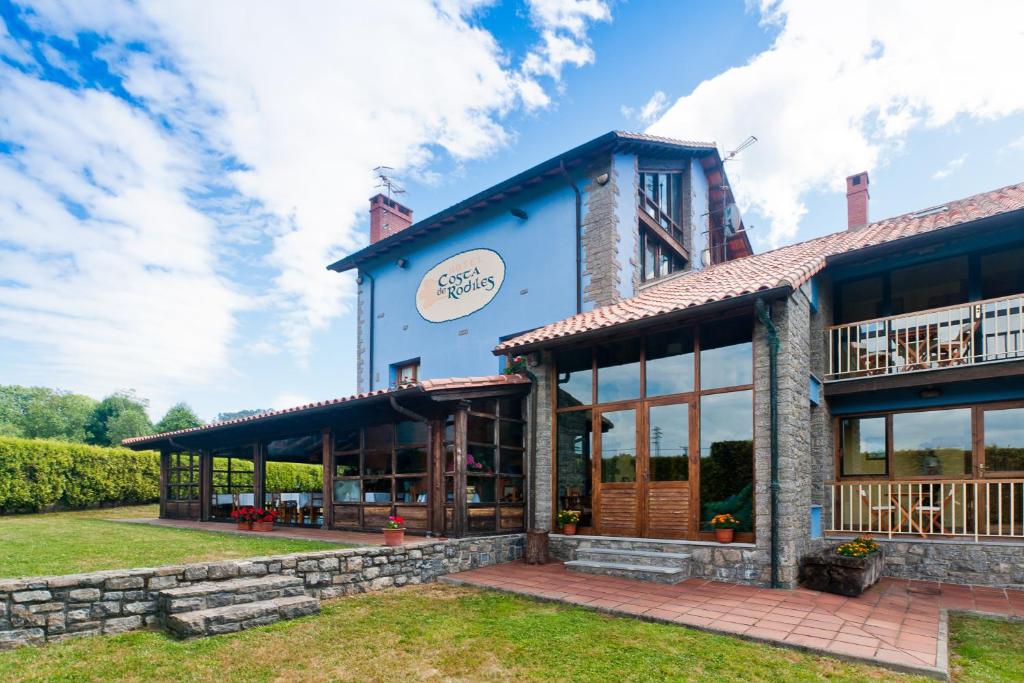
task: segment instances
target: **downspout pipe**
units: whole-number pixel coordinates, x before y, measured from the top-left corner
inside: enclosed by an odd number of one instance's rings
[[[780,485],[779,478],[778,415],[778,390],[777,361],[779,346],[778,330],[771,318],[770,311],[764,300],[760,298],[755,303],[757,316],[766,329],[769,349],[769,391],[770,413],[770,485],[771,529],[770,533],[771,555],[771,588],[780,588],[779,571],[779,522],[778,518]]]
[[[369,289],[368,347],[368,365],[367,386],[366,391],[373,391],[374,355],[374,339],[375,317],[375,278],[366,271],[360,271],[357,280],[357,284],[362,284],[364,278],[368,278],[370,282]]]
[[[576,262],[576,314],[582,313],[582,196],[580,190],[565,167],[564,161],[560,161],[559,164],[560,171],[574,192],[575,196],[575,240]]]

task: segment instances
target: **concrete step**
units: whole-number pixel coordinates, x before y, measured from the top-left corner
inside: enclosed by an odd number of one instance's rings
[[[320,602],[315,596],[297,595],[258,601],[172,614],[166,617],[166,627],[175,635],[182,638],[209,636],[234,632],[279,621],[317,613],[320,609]]]
[[[164,589],[158,592],[158,611],[164,616],[231,605],[270,600],[281,597],[300,596],[304,594],[303,580],[297,577],[288,575],[268,575],[266,576],[203,582],[191,585]]]
[[[688,570],[692,555],[688,553],[651,551],[641,550],[606,548],[581,548],[576,549],[575,556],[576,560],[607,562],[645,566],[676,567],[681,569]]]
[[[677,567],[649,566],[625,563],[587,560],[575,560],[564,563],[569,570],[592,574],[621,577],[654,582],[674,584],[689,577],[689,570]]]

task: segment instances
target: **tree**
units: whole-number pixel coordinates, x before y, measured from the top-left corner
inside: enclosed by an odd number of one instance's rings
[[[266,412],[270,409],[247,409],[233,412],[222,412],[218,414],[217,419],[218,422],[252,416]]]
[[[191,408],[185,402],[179,402],[170,408],[164,416],[155,426],[155,432],[160,433],[185,429],[201,426],[204,422],[199,419]]]
[[[41,387],[10,386],[0,386],[0,434],[30,438],[46,438],[77,442],[84,442],[87,436],[86,427],[98,402],[84,395]]]
[[[153,434],[153,427],[146,412],[148,401],[139,397],[132,391],[120,391],[104,398],[97,406],[87,427],[88,442],[97,445],[119,445],[124,438]]]

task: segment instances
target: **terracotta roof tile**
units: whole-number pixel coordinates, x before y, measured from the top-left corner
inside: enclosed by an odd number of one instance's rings
[[[787,286],[796,289],[824,267],[830,257],[905,238],[947,228],[1013,211],[1024,209],[1024,182],[952,202],[943,205],[882,220],[855,231],[844,231],[709,267],[699,271],[691,271],[657,281],[630,298],[558,321],[506,341],[496,347],[496,353],[511,352],[529,346],[701,306],[740,296]]]
[[[434,391],[489,386],[527,384],[532,381],[524,375],[496,375],[492,376],[432,379],[392,389],[384,389],[354,394],[349,396],[321,401],[278,410],[268,411],[254,415],[212,423],[198,427],[124,439],[122,445],[128,446],[157,441],[165,438],[192,434],[244,423],[255,422],[292,413],[298,413],[318,408],[351,403],[373,397],[385,396],[389,394],[428,393]]]

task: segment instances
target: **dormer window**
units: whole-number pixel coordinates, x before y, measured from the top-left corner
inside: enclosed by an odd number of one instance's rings
[[[638,200],[640,208],[674,239],[682,244],[684,240],[680,217],[680,212],[682,189],[682,172],[662,172],[640,171],[639,178]]]

